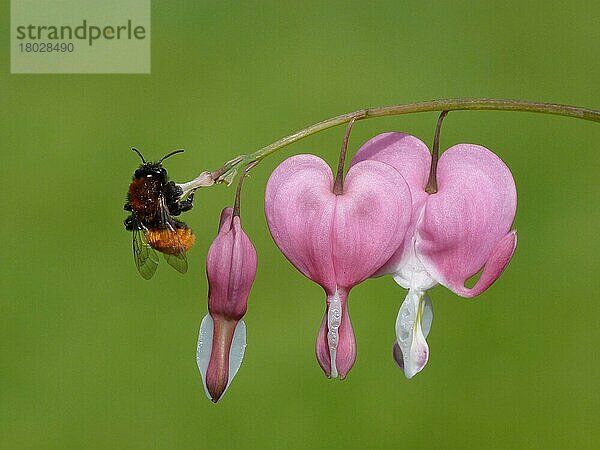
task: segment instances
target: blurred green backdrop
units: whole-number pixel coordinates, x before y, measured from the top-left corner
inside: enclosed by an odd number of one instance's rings
[[[138,159],[129,149],[136,145],[152,160],[177,147],[188,151],[168,161],[169,174],[182,182],[241,153],[252,151],[312,122],[362,107],[461,96],[524,98],[600,108],[600,3],[588,1],[430,2],[171,2],[154,0],[152,10],[152,73],[148,75],[9,75],[8,1],[0,7],[0,82],[1,188],[0,415],[0,448],[597,448],[600,441],[600,377],[599,196],[598,181],[600,124],[559,117],[510,112],[455,112],[446,121],[441,145],[472,141],[493,149],[509,164],[517,182],[519,248],[499,282],[478,298],[467,302],[442,288],[432,290],[435,318],[429,340],[432,355],[425,370],[409,382],[394,365],[390,356],[396,312],[404,294],[390,278],[369,280],[352,291],[350,307],[358,344],[357,363],[345,382],[327,380],[314,360],[314,341],[324,308],[324,294],[286,262],[269,237],[262,209],[264,186],[270,172],[286,155],[310,151],[335,164],[344,128],[336,128],[288,147],[262,163],[245,185],[243,221],[259,252],[259,270],[247,313],[248,347],[244,364],[223,400],[215,406],[205,398],[195,361],[197,330],[206,309],[205,253],[216,232],[219,210],[233,200],[233,189],[221,186],[200,191],[195,209],[184,216],[199,238],[188,256],[191,270],[183,277],[163,263],[150,283],[138,276],[131,257],[131,236],[122,228],[124,195]],[[365,139],[385,130],[407,131],[431,143],[437,113],[360,121],[350,139],[353,152]]]

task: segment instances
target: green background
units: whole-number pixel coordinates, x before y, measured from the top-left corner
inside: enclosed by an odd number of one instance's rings
[[[0,448],[597,448],[600,441],[600,377],[599,196],[598,181],[600,124],[553,116],[495,111],[450,113],[443,130],[442,147],[461,142],[481,143],[498,153],[513,170],[520,199],[515,223],[520,239],[513,261],[499,281],[478,298],[465,301],[440,286],[431,292],[435,316],[430,336],[431,362],[411,381],[406,380],[390,359],[394,320],[404,294],[389,277],[370,280],[352,290],[350,308],[358,344],[357,362],[345,382],[326,380],[314,358],[314,341],[324,309],[324,293],[287,263],[269,237],[262,208],[264,188],[269,172],[288,155],[309,151],[335,163],[344,128],[334,128],[282,150],[257,167],[246,184],[242,208],[244,227],[259,251],[259,270],[247,310],[248,347],[244,363],[226,396],[216,406],[205,398],[195,360],[197,330],[206,310],[205,254],[215,234],[221,208],[233,201],[233,189],[219,186],[198,192],[196,207],[184,216],[198,237],[188,256],[191,270],[183,277],[163,263],[149,283],[138,276],[131,257],[131,236],[122,228],[124,196],[138,157],[129,150],[136,145],[152,160],[177,147],[187,151],[167,161],[170,175],[180,183],[313,122],[362,107],[461,96],[524,98],[600,108],[600,2],[494,2],[174,2],[152,2],[152,73],[148,75],[9,75],[8,5],[0,6],[0,134],[2,143],[0,249]],[[393,130],[409,132],[431,143],[437,113],[426,113],[358,122],[350,140],[352,151],[373,134]]]

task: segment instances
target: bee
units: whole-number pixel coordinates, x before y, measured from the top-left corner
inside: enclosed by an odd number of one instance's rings
[[[193,207],[194,192],[190,193],[186,199],[182,199],[183,190],[172,181],[169,181],[166,169],[162,165],[164,160],[184,150],[176,150],[166,155],[157,162],[147,162],[137,148],[131,149],[140,156],[142,163],[135,171],[127,193],[127,200],[123,209],[132,213],[124,220],[125,229],[133,233],[132,242],[134,261],[139,272],[144,279],[149,279],[154,275],[159,261],[157,251],[161,253],[168,264],[181,273],[185,273],[188,267],[185,253],[194,245],[195,237],[191,229],[183,222],[174,218]]]

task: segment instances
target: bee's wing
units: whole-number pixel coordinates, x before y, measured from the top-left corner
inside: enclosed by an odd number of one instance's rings
[[[134,260],[137,268],[141,276],[145,279],[150,279],[154,274],[158,265],[158,256],[156,252],[148,243],[145,237],[145,234],[143,230],[139,228],[135,228],[133,231],[133,240],[132,240]]]
[[[180,251],[183,247],[179,240],[174,220],[171,217],[164,198],[161,194],[160,199],[160,205],[161,222],[172,236],[170,240],[174,243],[173,248],[175,250],[171,253],[162,253],[167,263],[181,273],[187,273],[188,265],[185,251]]]
[[[186,256],[185,252],[178,252],[171,254],[163,253],[163,256],[166,262],[174,268],[181,273],[186,273],[188,269],[188,265]],[[170,231],[174,233],[173,238],[178,244],[178,248],[182,248],[181,244],[178,243],[179,239],[177,236],[175,228],[171,222],[167,222],[167,226]]]
[[[168,264],[174,268],[181,273],[186,273],[188,269],[188,265],[187,260],[185,253],[176,254],[172,255],[173,254],[167,254],[163,253],[164,258]]]

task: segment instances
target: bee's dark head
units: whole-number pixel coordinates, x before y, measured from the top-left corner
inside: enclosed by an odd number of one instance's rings
[[[167,170],[163,167],[161,163],[156,163],[148,162],[143,164],[134,172],[134,178],[150,177],[165,178],[167,175]]]
[[[166,178],[167,174],[166,169],[162,166],[162,162],[167,158],[175,154],[183,152],[185,150],[176,150],[166,155],[157,162],[147,162],[142,155],[135,147],[131,149],[141,157],[142,163],[138,169],[134,172],[134,178],[151,177]]]

